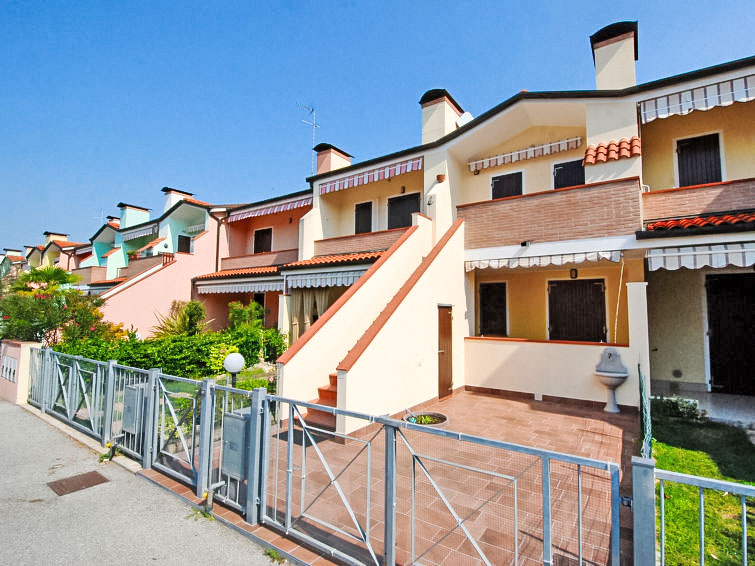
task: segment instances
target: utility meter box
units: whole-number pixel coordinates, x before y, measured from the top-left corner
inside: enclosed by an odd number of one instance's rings
[[[242,414],[226,412],[223,417],[223,424],[222,443],[223,447],[221,469],[222,473],[240,481],[246,477],[247,459],[246,454],[248,422],[249,414]]]

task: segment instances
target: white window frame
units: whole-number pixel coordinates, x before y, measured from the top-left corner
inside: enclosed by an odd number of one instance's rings
[[[368,233],[376,231],[377,222],[378,220],[377,215],[378,203],[377,199],[370,199],[361,201],[353,203],[354,211],[354,221],[353,225],[354,229],[354,234],[357,235],[355,230],[356,228],[356,207],[361,204],[371,203],[372,207],[371,212],[371,229]],[[387,211],[387,204],[386,209]]]

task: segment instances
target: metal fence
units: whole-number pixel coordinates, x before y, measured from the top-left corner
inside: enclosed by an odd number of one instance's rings
[[[638,364],[640,403],[640,435],[639,448],[640,456],[644,458],[650,458],[652,451],[652,422],[651,415],[650,400],[645,379],[642,373],[640,365]]]

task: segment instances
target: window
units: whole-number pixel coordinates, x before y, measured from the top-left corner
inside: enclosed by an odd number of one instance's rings
[[[722,180],[719,134],[710,134],[697,137],[677,140],[677,158],[679,181],[680,187],[717,182]]]
[[[372,231],[372,202],[367,202],[363,203],[355,204],[355,234],[367,233]]]
[[[492,199],[503,198],[522,194],[522,172],[516,172],[492,177],[491,184]]]
[[[606,314],[604,290],[605,286],[603,279],[587,279],[583,280],[570,280],[548,281],[548,288],[549,340],[562,340],[600,342],[606,342]]]
[[[480,315],[479,328],[479,334],[487,336],[507,336],[506,287],[506,283],[481,283],[479,286],[479,311]]]
[[[553,173],[554,177],[554,189],[581,185],[585,184],[584,168],[581,159],[562,163],[554,165]]]
[[[414,193],[388,199],[388,229],[411,226],[412,221],[411,214],[420,211],[420,193]]]
[[[254,233],[254,246],[253,253],[261,253],[270,252],[272,247],[272,228],[265,228],[267,229],[255,230]]]
[[[179,235],[177,239],[177,251],[180,253],[191,253],[191,237],[183,235]]]

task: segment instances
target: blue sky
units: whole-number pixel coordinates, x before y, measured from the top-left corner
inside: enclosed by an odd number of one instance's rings
[[[119,200],[162,211],[162,186],[170,186],[196,193],[197,198],[215,203],[244,203],[306,188],[311,165],[311,130],[300,121],[308,117],[300,103],[318,108],[317,142],[327,141],[364,160],[420,143],[420,96],[429,88],[446,88],[466,110],[476,116],[521,90],[566,90],[595,88],[588,36],[609,23],[622,20],[639,20],[638,81],[643,82],[755,54],[755,11],[751,1],[729,2],[326,2],[14,2],[0,1],[0,132],[0,248],[39,243],[44,230],[69,232],[74,241],[86,241],[96,231],[102,214],[116,214]]]

